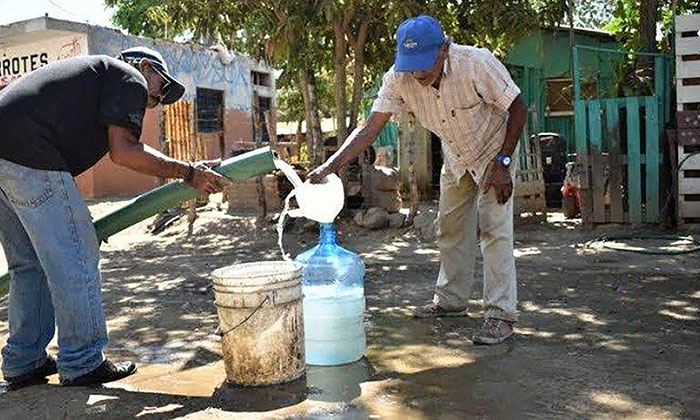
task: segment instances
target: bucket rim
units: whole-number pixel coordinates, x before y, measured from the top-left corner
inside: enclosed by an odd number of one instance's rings
[[[293,261],[285,261],[275,260],[273,261],[264,261],[243,263],[230,265],[218,268],[211,272],[211,276],[215,279],[224,279],[228,280],[235,279],[256,279],[280,276],[291,276],[295,277],[301,275],[302,265]],[[241,269],[249,267],[274,266],[272,265],[285,265],[293,268],[286,269],[271,273],[254,272],[250,273],[245,273],[242,269],[239,275],[224,275],[225,270],[229,270],[235,267]],[[280,281],[287,281],[290,279],[283,279],[276,281],[271,281],[272,284]]]

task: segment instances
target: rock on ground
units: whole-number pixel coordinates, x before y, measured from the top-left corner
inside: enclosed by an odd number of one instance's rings
[[[368,209],[364,216],[362,220],[362,227],[373,230],[380,229],[388,226],[389,222],[389,215],[387,211],[381,208],[377,207],[373,207]]]
[[[389,215],[389,227],[394,228],[398,228],[402,227],[405,222],[406,218],[405,214],[399,213],[394,213]]]
[[[418,235],[422,241],[426,242],[435,241],[435,222],[437,218],[437,212],[432,209],[427,209],[415,217],[413,223],[414,229],[417,231]]]

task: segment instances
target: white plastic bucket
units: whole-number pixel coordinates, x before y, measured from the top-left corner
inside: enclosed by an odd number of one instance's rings
[[[278,384],[296,379],[304,373],[305,366],[302,303],[302,281],[301,266],[293,262],[281,261],[272,261],[241,264],[220,268],[212,273],[214,290],[222,337],[222,346],[228,382],[239,385],[252,386]]]

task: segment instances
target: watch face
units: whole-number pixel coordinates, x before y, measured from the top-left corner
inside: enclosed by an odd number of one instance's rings
[[[503,156],[501,160],[502,164],[506,166],[508,166],[510,165],[512,160],[511,157],[505,156]]]

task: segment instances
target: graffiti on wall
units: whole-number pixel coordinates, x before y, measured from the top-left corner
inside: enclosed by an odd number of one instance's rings
[[[87,36],[83,34],[62,36],[48,36],[44,39],[19,45],[7,46],[0,44],[0,87],[8,84],[12,81],[51,62],[70,57],[78,56],[87,54]]]

